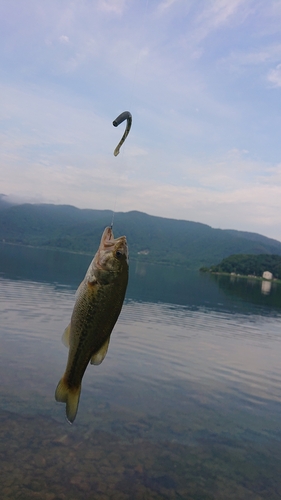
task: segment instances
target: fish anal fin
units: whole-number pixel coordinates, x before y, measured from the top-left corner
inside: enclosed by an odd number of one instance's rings
[[[64,331],[63,335],[62,336],[62,342],[65,346],[69,348],[69,340],[70,336],[71,324],[69,324]]]
[[[104,359],[107,353],[108,348],[110,339],[110,336],[109,336],[105,343],[102,346],[91,358],[91,359],[90,363],[94,365],[99,365]]]

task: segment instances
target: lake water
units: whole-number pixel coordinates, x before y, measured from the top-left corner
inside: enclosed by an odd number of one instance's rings
[[[181,499],[188,500],[281,500],[281,286],[274,283],[270,290],[256,281],[189,272],[181,268],[150,266],[137,262],[130,262],[130,280],[125,303],[112,335],[108,353],[101,366],[89,366],[84,376],[78,414],[72,427],[65,421],[65,405],[54,402],[54,390],[65,368],[68,350],[61,344],[61,335],[70,318],[76,289],[83,276],[92,257],[0,244],[0,288],[1,310],[0,337],[0,486],[2,499],[83,500]]]

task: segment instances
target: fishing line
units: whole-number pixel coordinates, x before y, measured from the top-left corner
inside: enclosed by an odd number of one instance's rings
[[[141,55],[142,49],[140,48],[134,65],[133,72],[133,76],[131,86],[129,93],[130,96],[128,101],[129,103],[129,109],[131,109],[132,103],[134,96],[137,76]],[[115,216],[117,203],[117,199],[119,196],[121,173],[127,170],[127,168],[120,170],[116,187],[116,192],[114,206],[112,214],[111,228],[112,230],[114,222]],[[119,152],[118,146],[121,147],[127,136],[129,132],[132,121],[132,116],[130,112],[128,113],[131,117],[131,121],[128,132],[126,133],[128,126],[128,118],[127,121],[127,126],[124,134],[119,144],[115,149],[114,156],[118,156]],[[142,33],[147,18],[148,12],[148,0],[146,0],[142,23],[140,29],[140,33]],[[126,158],[124,154],[126,145],[124,145],[121,152],[122,162]],[[121,122],[121,121],[115,125],[114,123],[124,114],[129,112],[124,112],[115,119],[113,123],[114,126],[118,126]],[[117,155],[115,153],[118,148]],[[124,139],[122,143],[122,139]]]
[[[114,206],[112,210],[112,218],[110,227],[113,229],[113,225],[114,223],[116,210],[117,204],[117,200],[120,196],[120,186],[121,176],[126,169],[123,168],[122,171],[120,168],[118,175],[115,189],[115,193]],[[121,152],[122,162],[124,159],[124,148]]]
[[[127,120],[125,131],[121,139],[116,147],[114,151],[114,156],[118,156],[120,151],[120,149],[127,137],[129,133],[132,123],[132,116],[130,112],[126,111],[122,113],[113,121],[113,126],[117,127],[120,124],[125,120]],[[115,211],[117,198],[117,194],[116,193],[115,201],[115,205],[112,219],[111,228],[112,230],[113,226]],[[119,183],[120,181],[120,174],[119,176]]]

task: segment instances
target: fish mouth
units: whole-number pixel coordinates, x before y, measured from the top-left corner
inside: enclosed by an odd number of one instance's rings
[[[128,250],[126,238],[125,236],[122,236],[115,239],[114,236],[113,231],[111,227],[106,227],[101,238],[101,240],[99,250],[103,250],[105,251],[110,250],[114,247],[116,248],[115,249],[123,253],[126,257],[128,260]]]
[[[110,247],[114,246],[115,242],[115,241],[112,229],[111,227],[106,227],[102,235],[100,244],[100,248],[101,250],[106,249],[109,247]]]

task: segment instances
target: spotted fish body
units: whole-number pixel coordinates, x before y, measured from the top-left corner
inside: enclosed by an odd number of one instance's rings
[[[81,382],[85,371],[90,361],[94,364],[101,364],[107,352],[111,333],[120,313],[124,300],[128,279],[128,250],[125,236],[114,239],[112,229],[108,227],[104,230],[99,248],[89,267],[84,279],[77,290],[77,296],[70,323],[63,334],[63,343],[69,347],[69,354],[65,372],[57,387],[55,395],[56,401],[66,402],[66,415],[68,420],[71,424],[76,417],[81,389]]]

